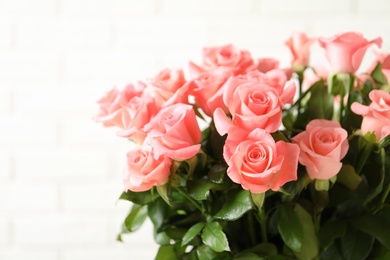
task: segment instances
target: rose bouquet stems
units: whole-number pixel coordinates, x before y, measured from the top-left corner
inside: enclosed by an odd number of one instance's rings
[[[120,199],[131,201],[132,206],[124,222],[118,238],[137,230],[148,217],[153,224],[155,240],[160,246],[155,259],[386,259],[390,258],[390,148],[390,98],[388,82],[390,78],[390,53],[377,51],[371,67],[364,71],[358,71],[367,49],[375,45],[381,47],[382,39],[367,40],[360,33],[349,32],[326,38],[311,38],[303,33],[295,33],[285,42],[293,57],[290,68],[280,68],[278,60],[271,58],[253,59],[248,51],[238,49],[232,45],[204,48],[201,65],[190,62],[185,69],[164,69],[153,78],[129,84],[120,90],[114,88],[99,100],[100,109],[95,119],[104,125],[117,127],[119,136],[133,141],[134,145],[129,149],[123,177],[124,189]],[[310,61],[311,46],[316,43],[322,47],[328,64],[312,65]]]

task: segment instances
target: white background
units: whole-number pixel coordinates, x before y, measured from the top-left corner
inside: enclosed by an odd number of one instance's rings
[[[217,0],[0,0],[0,260],[26,259],[53,260],[153,259],[157,248],[154,244],[150,225],[128,237],[123,245],[114,240],[129,207],[129,203],[116,201],[122,190],[121,173],[128,142],[114,135],[114,131],[106,129],[90,120],[97,108],[95,102],[103,93],[114,85],[120,87],[126,83],[152,76],[167,66],[184,66],[189,59],[198,61],[204,46],[231,43],[251,51],[254,57],[277,57],[287,66],[290,56],[283,43],[292,31],[302,30],[313,36],[329,36],[345,30],[361,31],[368,39],[382,35],[385,49],[390,50],[390,1],[383,0]]]

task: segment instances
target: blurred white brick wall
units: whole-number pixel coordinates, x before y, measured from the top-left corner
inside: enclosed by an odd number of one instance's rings
[[[159,70],[167,66],[184,66],[189,59],[199,60],[202,46],[233,43],[240,47],[249,49],[255,57],[274,56],[286,64],[289,60],[289,54],[283,43],[292,31],[303,30],[312,35],[329,36],[344,30],[358,30],[368,37],[383,36],[385,49],[390,50],[390,0],[332,0],[322,1],[300,0],[66,0],[0,0],[0,260],[62,260],[153,259],[157,247],[153,241],[151,224],[146,225],[141,231],[126,237],[124,245],[114,240],[129,207],[129,203],[116,201],[122,189],[121,174],[127,142],[90,120],[96,109],[95,102],[109,87],[152,76]]]

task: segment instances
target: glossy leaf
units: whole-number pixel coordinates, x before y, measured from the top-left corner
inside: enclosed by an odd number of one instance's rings
[[[205,179],[195,179],[197,180],[192,180],[187,182],[187,186],[188,194],[193,198],[197,200],[206,200],[209,194],[209,190],[213,187],[213,183],[209,182]]]
[[[221,184],[222,184],[224,179],[226,176],[226,166],[221,164],[217,164],[212,166],[208,173],[209,180],[214,183]]]
[[[227,193],[226,200],[221,209],[216,213],[215,217],[220,219],[233,221],[239,218],[254,207],[251,197],[250,192],[246,190],[232,190]]]
[[[384,216],[376,215],[366,215],[355,219],[351,222],[354,227],[374,237],[390,250],[390,220],[383,217]]]
[[[204,228],[202,235],[201,235],[203,243],[208,246],[213,250],[217,252],[230,251],[230,250],[227,238],[225,234],[222,230],[222,226],[217,222],[215,221],[213,222],[207,223],[205,227]]]
[[[338,219],[334,219],[324,223],[320,230],[318,235],[320,242],[322,248],[326,249],[332,245],[335,239],[344,236],[346,231],[346,222],[343,221]]]
[[[197,251],[197,255],[199,260],[206,260],[215,259],[217,258],[219,254],[211,249],[211,248],[205,245],[201,245],[203,246],[198,247]]]
[[[137,230],[141,227],[145,220],[147,216],[147,206],[141,206],[137,204],[133,204],[132,208],[129,214],[126,218],[124,223],[126,228],[129,232],[133,232]]]
[[[184,246],[186,245],[195,237],[201,232],[205,225],[205,223],[201,222],[198,223],[194,225],[187,231],[183,237],[181,245]]]
[[[297,255],[299,259],[314,259],[318,257],[319,253],[319,245],[316,232],[314,225],[313,220],[310,214],[298,204],[295,207],[295,211],[298,217],[303,225],[303,232],[302,245],[300,249],[296,254]]]
[[[166,245],[164,246],[160,246],[160,247],[155,258],[155,260],[174,260],[178,259],[176,256],[173,245]]]
[[[278,213],[278,221],[277,226],[282,238],[286,245],[294,251],[298,253],[301,249],[303,240],[303,225],[298,216],[296,212],[291,207],[287,206],[280,206]]]
[[[158,186],[157,187],[156,189],[158,193],[161,197],[167,204],[171,206],[171,204],[168,194],[168,185],[166,184]]]
[[[341,237],[340,241],[340,245],[342,256],[343,254],[343,259],[348,260],[362,260],[366,259],[370,252],[373,246],[374,238],[367,234],[355,229],[349,228],[345,236]]]
[[[119,199],[123,200],[127,200],[132,202],[136,204],[143,205],[148,204],[155,200],[158,196],[158,194],[154,194],[150,191],[138,192],[133,192],[129,190],[130,191],[124,192],[122,193]]]
[[[311,97],[308,103],[308,108],[312,119],[318,118],[327,119],[329,120],[332,119],[333,113],[333,109],[334,101],[333,96],[331,96],[328,92],[326,87],[320,85],[316,85],[312,90]]]

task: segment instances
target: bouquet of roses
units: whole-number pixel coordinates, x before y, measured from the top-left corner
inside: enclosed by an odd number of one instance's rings
[[[155,259],[390,259],[390,148],[390,98],[388,82],[390,78],[390,54],[377,49],[372,65],[363,72],[357,72],[368,48],[374,45],[381,47],[381,37],[370,41],[358,33],[349,32],[330,37],[309,38],[305,33],[296,32],[285,42],[293,57],[290,68],[279,68],[278,60],[271,58],[253,59],[250,53],[230,45],[204,48],[202,61],[199,65],[190,61],[186,69],[164,69],[153,78],[129,84],[120,90],[114,88],[99,100],[100,110],[94,119],[106,126],[119,127],[118,135],[135,143],[128,152],[123,178],[124,190],[119,199],[132,201],[132,207],[124,222],[118,240],[124,234],[137,230],[148,216],[153,223],[155,240],[160,246]],[[310,51],[314,42],[322,48],[328,64],[315,65],[310,63]]]

